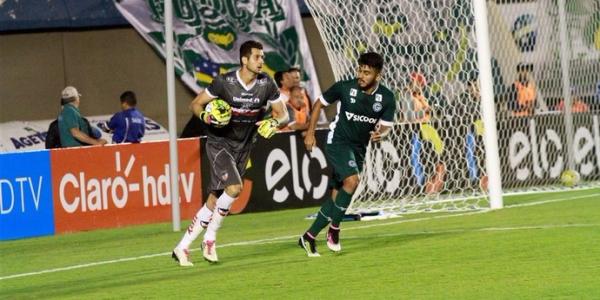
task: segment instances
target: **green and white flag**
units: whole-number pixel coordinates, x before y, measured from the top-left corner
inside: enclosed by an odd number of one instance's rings
[[[313,100],[320,95],[320,89],[296,0],[173,0],[174,15],[175,63],[176,72],[189,87],[198,92],[208,85],[216,75],[235,69],[239,67],[239,46],[244,42],[251,39],[261,42],[264,46],[265,60],[263,71],[273,76],[276,71],[286,70],[291,66],[298,66],[302,69],[307,91]],[[164,58],[166,53],[164,34],[164,0],[121,0],[114,3],[123,15],[142,36]]]

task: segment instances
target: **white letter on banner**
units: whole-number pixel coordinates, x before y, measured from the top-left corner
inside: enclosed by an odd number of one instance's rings
[[[284,152],[280,149],[273,149],[269,154],[266,164],[265,176],[265,180],[267,187],[269,191],[284,177],[287,172],[291,169],[290,164]],[[279,203],[283,202],[289,197],[289,193],[285,185],[281,190],[276,189],[273,194],[273,200]],[[282,165],[274,174],[272,169],[276,161],[282,162]]]
[[[303,199],[304,194],[304,190],[300,184],[299,175],[300,170],[299,169],[297,155],[296,138],[294,135],[290,135],[290,153],[292,165],[292,179],[294,193],[298,199]]]
[[[29,178],[29,182],[30,190],[31,191],[34,202],[34,203],[36,210],[37,211],[39,207],[40,197],[41,190],[43,178],[42,176],[39,176],[39,180],[37,190],[37,192],[34,191],[33,186],[32,180],[33,179]]]
[[[12,210],[14,205],[14,191],[12,185],[10,181],[6,179],[0,179],[0,214],[7,214],[11,213]],[[9,187],[11,196],[10,199],[10,206],[8,209],[4,209],[4,200],[2,196],[2,185],[5,184]]]
[[[580,174],[585,176],[591,174],[594,168],[593,162],[588,162],[582,163],[585,158],[587,154],[591,152],[594,146],[593,139],[592,135],[587,128],[583,127],[579,127],[575,133],[574,140],[572,145],[574,152],[575,164],[581,164],[579,170]]]
[[[183,190],[184,192],[185,202],[190,203],[192,199],[193,183],[195,172],[190,172],[186,179],[186,174],[181,172],[180,176],[180,180],[182,184]]]
[[[76,177],[71,173],[66,173],[61,180],[59,188],[59,195],[61,204],[64,210],[68,213],[72,213],[76,211],[79,205],[80,197],[75,197],[71,203],[67,202],[65,198],[65,187],[67,183],[71,183],[75,189],[79,187]]]
[[[543,178],[543,171],[544,171],[540,165],[540,158],[539,147],[537,138],[536,125],[535,119],[530,119],[530,132],[531,144],[531,148],[533,167],[533,171],[535,175],[539,178]]]
[[[100,211],[103,209],[102,202],[100,182],[97,178],[92,178],[88,180],[86,190],[88,193],[86,198],[88,203],[87,206],[90,211]]]
[[[112,183],[111,194],[113,201],[114,205],[118,208],[123,208],[126,206],[128,198],[128,193],[127,186],[126,182],[124,178],[120,176],[119,176],[115,178],[114,178]],[[118,199],[117,189],[120,187],[122,191],[122,197]]]
[[[400,171],[396,169],[393,169],[393,177],[391,180],[387,181],[382,171],[382,178],[383,182],[386,182],[386,190],[388,193],[392,193],[398,189],[400,185]],[[397,164],[400,159],[397,151],[393,144],[389,141],[382,141],[381,146],[382,152],[384,152],[391,156],[392,163]],[[386,163],[389,160],[385,159]],[[383,158],[381,161],[383,162]]]
[[[594,114],[593,121],[593,126],[594,138],[595,150],[597,166],[599,173],[600,171],[600,126],[598,120],[598,116]]]
[[[316,159],[319,163],[321,170],[325,169],[327,165],[326,160],[323,153],[319,147],[313,147],[313,149],[310,153],[310,158],[305,154],[303,157],[303,168],[302,166],[303,179],[307,192],[309,193],[312,186],[312,183],[310,179],[310,174],[309,167],[311,159]],[[327,176],[322,175],[318,186],[315,186],[313,193],[313,199],[320,199],[324,195],[327,190]]]
[[[563,160],[563,156],[560,154],[562,150],[562,142],[557,132],[552,129],[548,129],[546,133],[549,142],[553,142],[557,149],[557,156],[554,165],[550,167],[549,172],[550,178],[556,178],[560,175],[563,168],[564,161]],[[546,158],[546,162],[548,165],[547,158],[547,153],[546,148],[544,154]]]
[[[20,195],[22,211],[24,214],[25,210],[25,199],[23,187],[23,182],[25,182],[27,181],[27,177],[18,177],[14,179],[16,180],[15,181],[19,183],[20,187]]]
[[[511,137],[509,141],[509,160],[511,169],[514,170],[516,169],[516,178],[521,181],[528,179],[530,172],[528,166],[522,167],[517,167],[521,164],[528,154],[531,148],[528,140],[526,135],[520,131],[516,131]],[[523,146],[519,149],[518,145],[522,145]]]

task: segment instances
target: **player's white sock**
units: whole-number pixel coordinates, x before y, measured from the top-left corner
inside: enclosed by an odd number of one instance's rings
[[[188,227],[184,235],[181,240],[177,246],[177,248],[182,249],[188,249],[191,244],[198,236],[202,232],[203,228],[207,227],[213,214],[213,212],[204,204],[194,217],[191,224]]]
[[[235,198],[231,197],[224,191],[221,196],[217,199],[216,204],[216,212],[219,213],[214,213],[207,228],[206,232],[204,236],[204,241],[212,241],[216,240],[216,233],[220,227],[222,223],[223,219],[229,212],[230,207],[235,200]]]

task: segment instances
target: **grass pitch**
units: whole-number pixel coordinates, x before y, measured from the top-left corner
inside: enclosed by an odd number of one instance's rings
[[[38,298],[83,299],[170,299],[174,298],[211,299],[375,299],[424,298],[481,299],[600,298],[600,189],[505,197],[505,209],[484,213],[422,214],[378,221],[342,223],[342,239],[343,253],[336,255],[328,252],[321,235],[319,245],[321,258],[308,258],[296,244],[297,237],[312,222],[303,218],[317,208],[228,216],[219,234],[219,264],[211,265],[201,260],[200,251],[192,251],[193,268],[180,268],[170,257],[170,252],[181,236],[182,232],[172,232],[169,223],[70,234],[66,235],[0,242],[0,299]]]

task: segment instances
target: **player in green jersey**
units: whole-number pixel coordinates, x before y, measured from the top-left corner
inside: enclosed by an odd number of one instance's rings
[[[396,112],[396,103],[393,92],[383,86],[380,82],[384,62],[382,56],[373,52],[361,54],[358,60],[358,65],[357,77],[350,80],[337,82],[318,98],[314,105],[308,130],[304,140],[307,150],[311,151],[315,144],[315,129],[321,108],[339,100],[338,113],[331,125],[326,147],[326,155],[333,172],[330,178],[331,196],[322,205],[313,224],[300,238],[298,243],[306,252],[309,257],[319,256],[316,247],[315,239],[320,231],[331,222],[327,235],[327,245],[331,251],[337,252],[341,251],[341,245],[339,239],[340,223],[359,183],[359,174],[362,168],[367,146],[369,141],[378,142],[391,131]]]

